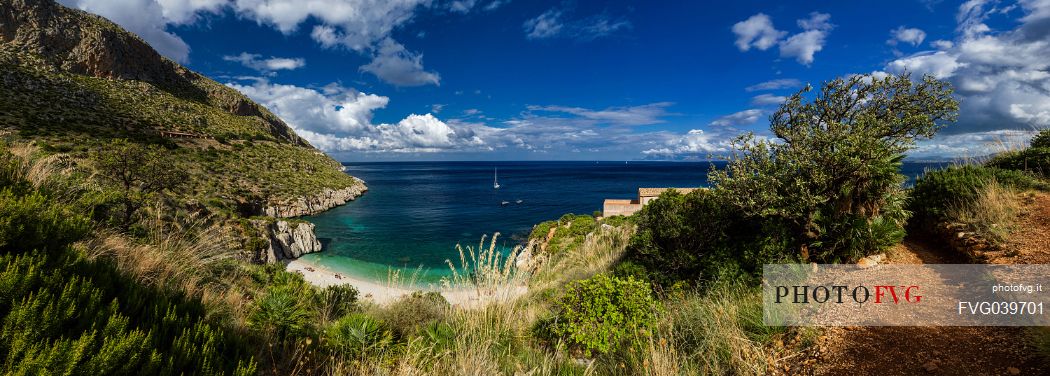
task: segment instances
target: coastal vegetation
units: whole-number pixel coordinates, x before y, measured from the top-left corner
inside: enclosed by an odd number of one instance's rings
[[[376,304],[349,285],[318,288],[279,264],[252,264],[270,239],[251,222],[274,223],[280,219],[260,215],[265,205],[359,184],[331,159],[308,145],[268,111],[228,88],[141,49],[142,66],[113,66],[105,72],[64,70],[77,55],[40,56],[6,43],[0,50],[0,202],[0,370],[6,374],[118,374],[417,375],[428,374],[657,375],[712,374],[758,375],[781,369],[821,334],[815,329],[763,326],[759,278],[763,264],[778,262],[849,262],[890,249],[904,239],[953,222],[998,244],[1011,237],[1025,195],[1050,189],[1046,174],[1050,131],[1042,130],[1027,147],[925,174],[908,190],[898,169],[907,151],[952,121],[958,108],[947,83],[929,77],[860,75],[836,79],[792,95],[770,118],[773,140],[747,134],[736,140],[726,168],[707,171],[710,186],[684,195],[670,189],[631,217],[564,216],[535,226],[526,244],[504,253],[495,236],[459,250],[450,285],[470,289],[480,304],[454,305],[438,292],[413,292],[387,304]],[[142,42],[105,20],[47,2],[21,13],[50,12],[62,24],[139,52]],[[1046,331],[1032,331],[1032,340],[1046,351]]]

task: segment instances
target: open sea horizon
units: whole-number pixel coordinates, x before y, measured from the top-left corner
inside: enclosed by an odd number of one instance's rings
[[[556,219],[567,213],[588,214],[601,210],[605,198],[636,198],[638,187],[707,187],[707,173],[713,164],[720,169],[726,162],[612,161],[529,161],[465,162],[372,162],[344,163],[347,173],[364,180],[369,188],[368,192],[349,203],[303,219],[316,224],[315,231],[323,246],[322,252],[305,255],[301,259],[319,264],[336,272],[376,281],[386,281],[390,273],[395,271],[420,285],[435,284],[452,274],[446,259],[459,266],[459,254],[455,245],[477,247],[482,237],[500,233],[497,245],[506,250],[525,242],[532,227],[543,221]],[[928,168],[941,168],[948,163],[905,162],[901,170],[911,182]],[[493,174],[497,168],[500,189],[493,189]]]

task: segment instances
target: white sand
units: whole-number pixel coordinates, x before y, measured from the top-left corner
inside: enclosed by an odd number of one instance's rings
[[[413,288],[409,286],[392,286],[391,284],[373,281],[367,279],[335,272],[313,262],[298,259],[287,262],[286,271],[301,273],[307,282],[322,288],[334,285],[349,284],[355,287],[359,292],[359,296],[363,299],[370,299],[378,304],[384,304],[392,302],[405,295],[419,290],[438,291],[454,306],[465,308],[478,308],[494,301],[509,301],[527,292],[527,286],[508,286],[489,292],[480,292],[471,288],[448,288],[444,289],[436,288]]]

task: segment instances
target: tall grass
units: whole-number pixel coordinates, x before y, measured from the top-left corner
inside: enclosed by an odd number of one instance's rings
[[[524,246],[515,246],[505,254],[498,246],[498,239],[501,234],[497,232],[492,236],[486,248],[486,236],[482,236],[477,248],[467,246],[455,245],[459,255],[459,265],[454,265],[451,260],[446,260],[452,274],[450,278],[443,279],[442,283],[445,289],[460,289],[464,288],[473,290],[476,298],[483,301],[495,301],[506,302],[516,297],[517,287],[524,286],[530,277],[529,273],[518,270],[515,263]]]
[[[978,189],[975,202],[958,202],[950,206],[947,211],[948,218],[966,224],[986,239],[997,244],[1003,244],[1015,227],[1017,215],[1020,210],[1020,204],[1017,194],[1014,190],[999,183],[995,179],[991,179]]]
[[[704,374],[719,375],[729,374],[744,375],[764,375],[778,360],[776,350],[769,347],[773,339],[784,332],[784,328],[764,326],[762,320],[762,300],[759,288],[736,283],[727,283],[714,286],[703,292],[695,292],[681,300],[670,304],[662,333],[684,353],[678,357],[688,359],[690,363]]]

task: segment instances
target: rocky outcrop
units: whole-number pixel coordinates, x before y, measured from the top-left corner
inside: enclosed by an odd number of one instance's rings
[[[321,251],[322,245],[314,233],[315,224],[305,222],[294,222],[283,220],[275,220],[255,219],[251,221],[267,243],[259,252],[257,259],[266,263],[275,263],[281,260],[298,258],[302,255]]]
[[[363,181],[355,178],[355,184],[342,189],[334,189],[326,188],[319,193],[311,196],[301,197],[284,201],[267,203],[262,209],[262,214],[270,217],[285,218],[316,214],[351,201],[367,191],[367,188]]]
[[[977,232],[973,231],[968,225],[961,223],[942,223],[935,227],[933,233],[943,241],[947,247],[956,252],[964,255],[974,262],[984,263],[988,263],[997,258],[1009,255],[1009,250],[1002,246],[983,237]]]

